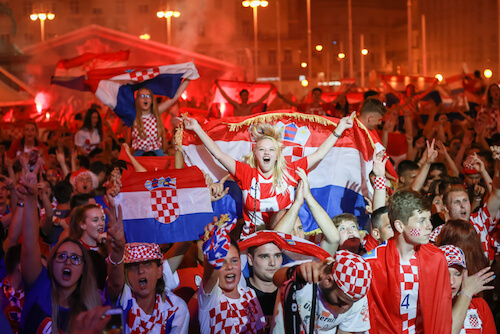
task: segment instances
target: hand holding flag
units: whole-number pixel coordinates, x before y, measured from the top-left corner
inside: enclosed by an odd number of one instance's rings
[[[204,242],[202,248],[207,261],[217,270],[221,268],[224,260],[229,250],[231,243],[229,232],[235,227],[236,219],[232,221],[229,220],[229,215],[221,215],[218,222],[214,216],[214,223],[211,223],[205,227],[205,233],[202,239]]]

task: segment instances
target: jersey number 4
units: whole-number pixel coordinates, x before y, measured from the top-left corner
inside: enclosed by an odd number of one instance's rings
[[[401,304],[401,307],[406,307],[407,310],[409,306],[410,306],[409,301],[409,294],[407,294],[404,298]]]

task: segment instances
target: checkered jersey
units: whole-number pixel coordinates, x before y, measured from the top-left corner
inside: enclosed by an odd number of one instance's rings
[[[244,207],[243,210],[245,224],[243,228],[242,237],[247,236],[254,232],[256,226],[264,224],[269,224],[272,215],[282,209],[288,208],[293,203],[294,193],[294,188],[299,178],[296,172],[297,166],[307,171],[307,156],[297,161],[287,164],[287,170],[294,180],[287,180],[287,188],[281,192],[273,187],[273,177],[266,179],[258,170],[253,168],[246,164],[240,162],[236,162],[235,180],[242,190]]]
[[[500,250],[500,243],[491,236],[489,232],[492,232],[496,226],[499,220],[500,216],[500,209],[494,219],[491,218],[489,211],[487,207],[487,203],[485,203],[482,208],[475,213],[471,215],[470,220],[476,231],[479,234],[485,256],[491,261],[494,260],[495,254],[497,252]]]
[[[232,299],[225,296],[217,283],[210,294],[205,294],[203,290],[203,285],[201,285],[198,293],[200,329],[202,334],[219,334],[217,333],[232,334],[256,333],[266,327],[266,320],[254,290],[250,288],[238,286],[238,290],[240,297],[239,299]]]
[[[132,132],[132,148],[135,150],[153,151],[158,149],[162,149],[162,140],[158,138],[157,123],[156,119],[152,113],[146,115],[142,115],[142,119],[144,130],[146,134],[146,138],[144,139],[141,138],[138,129],[135,123]]]
[[[409,262],[400,262],[400,273],[399,277],[401,289],[401,297],[400,312],[402,320],[402,334],[411,334],[421,332],[416,330],[418,310],[418,292],[419,288],[418,265],[417,259],[414,255]]]

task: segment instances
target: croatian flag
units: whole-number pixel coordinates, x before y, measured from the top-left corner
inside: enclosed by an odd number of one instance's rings
[[[346,212],[355,214],[363,228],[368,217],[365,211],[364,196],[368,196],[372,191],[368,177],[373,165],[372,158],[374,150],[379,151],[383,148],[378,137],[364,127],[360,122],[356,120],[354,127],[345,131],[334,147],[330,150],[325,158],[308,174],[312,194],[331,217]],[[282,141],[285,146],[283,153],[287,161],[294,161],[314,152],[326,139],[336,127],[339,119],[284,111],[278,111],[252,116],[227,118],[206,123],[202,127],[224,152],[228,154],[236,160],[240,160],[252,150],[252,143],[249,130],[251,125],[259,123],[269,123],[280,127],[284,136]],[[217,160],[213,158],[193,132],[183,130],[183,150],[185,162],[188,166],[197,166],[210,175],[215,180],[219,180],[228,173]],[[316,230],[317,225],[305,204],[299,214],[306,231]],[[236,203],[230,211],[231,215],[241,215],[233,210],[241,208],[241,203]],[[233,193],[231,188],[229,196],[235,199],[241,198],[241,194]]]
[[[115,204],[122,206],[124,230],[127,242],[171,243],[173,242],[194,240],[198,239],[203,232],[203,228],[212,221],[212,210],[209,191],[202,173],[196,166],[182,169],[155,171],[141,173],[125,171],[122,176],[123,186],[119,194],[115,199]]]
[[[85,76],[88,71],[96,69],[108,68],[125,66],[126,63],[129,57],[130,51],[124,51],[122,50],[117,52],[95,54],[97,53],[85,53],[74,58],[60,60],[57,64],[54,75],[51,79],[51,84],[55,84],[77,90],[86,91],[90,91],[90,87],[85,82]]]
[[[241,102],[239,93],[245,88],[249,93],[249,98],[248,103],[252,103],[259,100],[271,87],[269,83],[257,83],[233,81],[223,80],[219,80],[219,84],[226,94],[234,101]],[[233,115],[233,108],[222,95],[219,89],[214,84],[214,96],[211,104],[217,104],[221,105],[224,104],[224,107],[220,107],[221,111],[222,117]],[[255,107],[252,113],[257,113],[265,111],[263,104],[270,105],[277,95],[276,88],[270,94],[266,100],[264,100],[262,105]]]
[[[198,71],[192,62],[180,64],[149,67],[145,66],[129,67],[94,70],[88,72],[88,78],[87,82],[98,99],[114,111],[127,126],[131,126],[136,118],[135,102],[135,92],[142,87],[146,87],[152,90],[154,94],[165,96],[172,98],[176,93],[183,79],[196,80],[199,76]]]

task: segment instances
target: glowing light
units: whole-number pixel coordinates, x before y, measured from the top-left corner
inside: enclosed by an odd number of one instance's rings
[[[491,78],[493,73],[492,73],[491,69],[485,69],[483,73],[486,79],[487,77],[487,79]]]
[[[38,92],[35,97],[34,101],[36,105],[36,109],[38,113],[40,113],[45,109],[49,108],[50,104],[50,99],[51,99],[49,94],[45,92]]]
[[[322,51],[323,50],[323,46],[319,44],[317,45],[315,46],[317,47],[315,47],[318,52]]]
[[[47,16],[45,13],[40,13],[39,15],[38,13],[38,18],[43,21],[44,20],[48,17]]]
[[[338,58],[340,59],[344,59],[346,57],[345,53],[341,52],[339,53],[338,54]]]
[[[368,50],[365,48],[361,50],[362,55],[367,55],[368,54]]]
[[[30,18],[32,21],[36,21],[38,17],[38,15],[36,14],[32,14],[31,13]]]
[[[302,62],[301,65],[302,68],[306,68],[307,67],[307,63],[306,62]]]
[[[443,76],[440,74],[436,74],[435,77],[440,83],[443,79]]]
[[[158,18],[163,18],[165,16],[165,12],[161,11],[158,11],[156,14]]]
[[[221,117],[224,117],[225,116],[226,108],[226,107],[225,103],[221,103],[220,105],[220,109]]]
[[[50,113],[48,112],[46,112],[45,116],[47,120],[50,120]]]
[[[268,1],[261,1],[260,5],[263,7],[267,7],[268,5]]]
[[[53,20],[55,18],[55,14],[50,13],[48,14],[47,15],[48,20]]]
[[[243,1],[242,4],[244,7],[249,7],[250,5],[250,1]]]
[[[176,18],[180,16],[180,12],[174,11],[173,14],[174,17]]]
[[[139,39],[148,40],[150,39],[150,35],[146,33],[147,34],[143,34],[139,36],[141,38]]]
[[[301,85],[304,87],[307,87],[309,83],[308,84],[308,80],[305,79],[301,81]]]
[[[181,96],[182,99],[185,100],[186,100],[188,96],[186,91],[184,91]]]
[[[263,7],[267,7],[269,3],[267,2],[269,1],[265,1],[255,0],[251,1],[245,0],[246,1],[242,1],[243,8],[244,7],[250,7],[254,8],[259,6]]]

